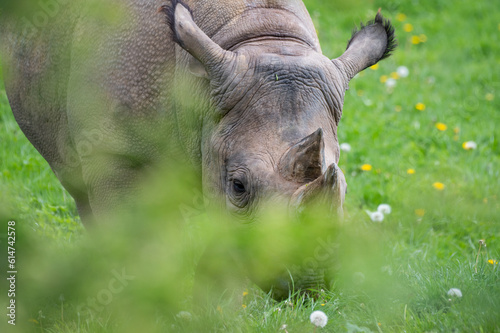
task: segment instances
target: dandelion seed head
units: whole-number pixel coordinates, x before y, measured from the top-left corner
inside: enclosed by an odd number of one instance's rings
[[[314,311],[310,316],[310,320],[312,324],[318,327],[322,327],[321,328],[325,327],[328,321],[328,319],[327,315],[323,312],[318,310],[319,311]]]
[[[463,149],[468,150],[473,150],[477,148],[477,144],[473,141],[467,141],[462,144]]]
[[[394,88],[397,84],[397,83],[396,79],[392,78],[388,78],[385,83],[386,87],[390,88]]]
[[[340,150],[344,151],[345,152],[350,152],[351,150],[352,149],[350,144],[346,143],[342,143],[341,145],[340,143]]]
[[[178,319],[186,321],[190,321],[192,320],[192,316],[190,312],[184,311],[180,311],[176,316]]]
[[[377,209],[377,211],[382,213],[385,214],[390,214],[392,210],[391,211],[391,206],[387,204],[380,204]]]
[[[374,212],[371,212],[367,210],[366,212],[369,216],[372,221],[375,222],[382,222],[384,219],[384,215],[383,213],[378,211]]]
[[[405,66],[399,66],[397,69],[397,73],[401,78],[405,78],[409,76],[409,69]]]
[[[462,293],[460,289],[456,288],[451,288],[447,293],[448,296],[453,297],[461,298],[462,297]]]

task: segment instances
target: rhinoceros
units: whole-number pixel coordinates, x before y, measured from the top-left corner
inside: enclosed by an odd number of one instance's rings
[[[389,56],[396,46],[393,25],[378,12],[375,18],[354,32],[343,55],[333,60],[323,55],[313,23],[301,0],[171,0],[113,0],[94,2],[52,0],[25,13],[21,21],[7,15],[2,34],[2,44],[6,90],[15,117],[22,131],[46,160],[64,187],[73,197],[83,222],[99,221],[123,201],[131,200],[145,170],[167,158],[177,158],[180,153],[201,171],[204,192],[210,197],[221,197],[228,211],[243,219],[253,213],[261,199],[268,197],[278,198],[296,209],[309,200],[323,200],[332,206],[332,214],[341,214],[347,182],[338,166],[340,152],[337,131],[349,82],[357,73]]]

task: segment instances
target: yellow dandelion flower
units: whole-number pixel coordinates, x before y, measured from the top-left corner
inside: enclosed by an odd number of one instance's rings
[[[403,28],[405,32],[412,32],[414,29],[412,24],[408,23],[404,24]]]
[[[246,296],[250,293],[248,291],[244,291],[243,294],[243,296]]]
[[[361,170],[366,171],[371,171],[372,169],[372,165],[368,164],[365,164],[361,166]]]
[[[379,69],[379,64],[378,63],[371,66],[370,65],[370,69],[375,70]]]
[[[454,131],[455,134],[459,134],[460,132],[460,128],[459,127],[455,127],[453,131]]]
[[[242,308],[245,309],[247,306],[248,305],[242,304]]]
[[[321,304],[321,306],[325,306],[325,304]]]
[[[485,95],[485,99],[488,101],[493,101],[494,99],[494,95],[492,93],[488,93]]]
[[[401,22],[405,21],[407,18],[407,16],[406,15],[402,13],[398,13],[396,16],[396,20],[400,21]]]
[[[417,103],[415,106],[415,108],[419,111],[424,111],[426,109],[426,105],[422,103]]]
[[[396,105],[395,107],[395,111],[397,112],[401,112],[402,111],[402,107],[400,105]]]
[[[497,265],[498,263],[498,261],[493,259],[489,259],[488,262],[489,264],[493,265]]]
[[[417,45],[420,43],[421,43],[420,37],[415,35],[411,37],[411,40],[412,44]]]
[[[390,77],[396,80],[400,78],[400,75],[396,72],[392,72],[390,75]]]
[[[445,186],[443,183],[439,182],[435,182],[434,184],[433,182],[433,187],[438,190],[440,190],[438,191],[444,190]]]
[[[416,215],[420,217],[423,217],[425,214],[425,210],[423,209],[416,209],[415,212]]]
[[[425,43],[427,40],[427,36],[425,34],[421,34],[418,36],[421,43]]]
[[[388,80],[388,76],[386,75],[382,75],[380,78],[380,82],[383,83],[384,83]]]
[[[380,327],[383,325],[380,323],[376,324]]]
[[[437,122],[439,123],[435,123],[437,124],[435,125],[438,130],[441,131],[446,131],[447,129],[447,125],[443,123]]]
[[[411,168],[407,170],[407,174],[411,175],[415,174],[416,171],[414,171],[416,170]]]

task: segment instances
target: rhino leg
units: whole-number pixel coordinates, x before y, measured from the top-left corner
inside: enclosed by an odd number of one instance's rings
[[[61,7],[60,14],[43,29],[26,29],[20,21],[8,16],[3,18],[1,23],[3,30],[1,36],[2,67],[4,71],[5,86],[13,114],[22,131],[28,139],[46,160],[57,177],[65,188],[75,200],[78,211],[84,224],[91,224],[92,215],[86,190],[83,180],[80,162],[69,132],[67,114],[67,79],[69,75],[71,59],[71,42],[76,20],[72,16],[69,5]]]

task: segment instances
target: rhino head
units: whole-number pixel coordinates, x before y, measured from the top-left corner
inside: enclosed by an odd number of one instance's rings
[[[337,136],[337,128],[341,118],[344,95],[350,80],[359,72],[388,56],[396,46],[392,26],[378,13],[375,20],[354,33],[344,54],[333,60],[324,56],[318,46],[302,38],[277,38],[263,32],[262,37],[249,39],[225,49],[204,33],[195,23],[189,10],[174,0],[174,7],[166,10],[177,43],[198,61],[191,72],[208,80],[211,99],[214,109],[209,120],[204,120],[204,133],[202,141],[204,190],[224,198],[223,202],[230,212],[245,221],[254,219],[260,202],[284,202],[294,211],[300,211],[302,206],[313,200],[327,202],[334,214],[341,214],[346,188],[345,178],[337,164],[339,160],[339,148]]]

